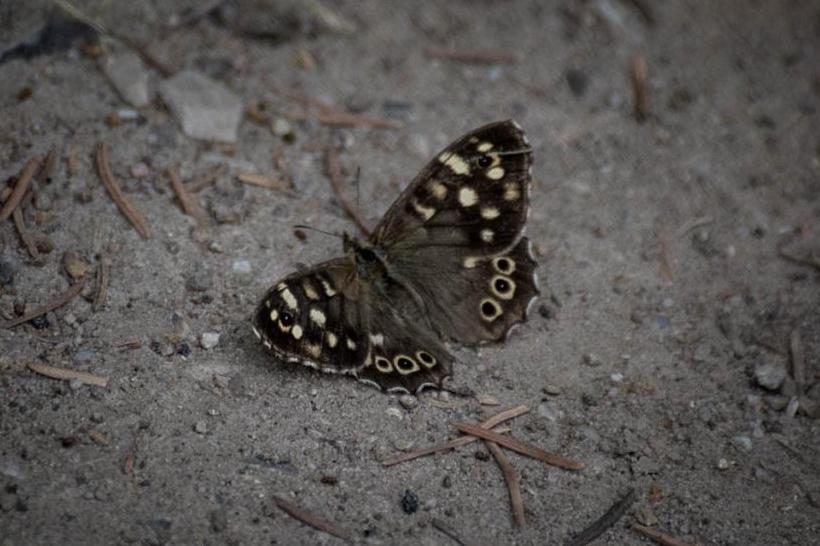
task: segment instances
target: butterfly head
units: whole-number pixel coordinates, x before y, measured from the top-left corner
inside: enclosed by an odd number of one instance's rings
[[[356,239],[344,233],[344,249],[347,254],[352,257],[356,265],[356,270],[359,278],[366,279],[372,279],[385,273],[385,259],[384,252],[381,248],[363,243]]]

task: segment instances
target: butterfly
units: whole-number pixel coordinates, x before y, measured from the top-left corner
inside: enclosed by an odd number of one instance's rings
[[[415,393],[426,387],[441,388],[455,361],[442,342],[446,340],[468,345],[504,340],[514,326],[524,321],[539,292],[531,243],[523,234],[529,213],[532,150],[521,127],[514,120],[487,124],[459,138],[431,160],[394,202],[366,241],[343,235],[343,255],[286,277],[269,289],[254,312],[253,333],[281,360],[301,363],[328,373],[345,373],[390,392]]]

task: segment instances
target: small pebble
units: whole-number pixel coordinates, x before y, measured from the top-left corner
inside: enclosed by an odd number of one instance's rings
[[[87,260],[78,253],[71,251],[66,251],[63,256],[63,264],[66,271],[71,278],[76,279],[84,277],[88,272],[90,268],[90,265]]]
[[[206,434],[207,432],[207,425],[205,421],[198,421],[194,426],[194,431],[199,434]]]
[[[755,367],[754,372],[755,379],[758,385],[770,391],[778,391],[786,379],[787,374],[785,365],[780,362],[767,361],[758,363]]]
[[[401,500],[401,504],[403,511],[407,514],[411,514],[415,513],[418,509],[419,505],[419,499],[417,495],[412,491],[410,489],[406,489],[403,496]]]
[[[603,362],[597,355],[591,353],[587,353],[582,356],[583,363],[591,367],[596,367],[601,366]]]
[[[69,386],[71,390],[75,391],[79,390],[83,387],[84,383],[83,381],[77,378],[74,378],[69,381]]]
[[[385,410],[386,414],[394,417],[400,420],[404,417],[403,416],[402,411],[397,408],[393,407],[390,407]]]
[[[752,450],[753,444],[751,438],[747,436],[743,435],[739,435],[732,438],[732,443],[742,451],[746,451],[747,452]]]
[[[150,169],[146,163],[142,162],[139,162],[133,165],[132,165],[130,170],[131,174],[134,178],[144,178],[148,177],[151,173]]]
[[[399,397],[399,402],[404,408],[408,410],[412,410],[419,406],[419,402],[417,397],[409,394],[406,394]]]
[[[562,392],[561,388],[557,386],[552,384],[548,384],[543,388],[543,392],[546,394],[553,396],[557,396],[561,394]]]
[[[235,260],[232,265],[232,270],[236,273],[246,274],[251,272],[251,265],[249,261],[244,259],[239,260]]]
[[[724,458],[720,458],[717,463],[717,468],[720,470],[725,470],[729,468],[729,464],[728,460]]]
[[[621,372],[611,373],[610,379],[614,382],[616,383],[620,383],[624,381],[624,376]]]
[[[220,334],[215,332],[206,332],[201,335],[200,342],[201,348],[208,350],[213,348],[217,346],[219,342],[220,338]]]
[[[272,123],[271,128],[272,132],[277,136],[284,137],[290,135],[293,131],[292,127],[289,121],[283,118],[276,118]]]

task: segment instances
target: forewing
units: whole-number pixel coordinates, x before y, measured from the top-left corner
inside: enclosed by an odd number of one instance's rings
[[[512,247],[521,235],[528,215],[532,154],[529,144],[521,128],[513,120],[486,125],[460,138],[436,156],[411,183],[388,211],[374,232],[371,241],[389,252],[410,252],[422,248],[444,247],[449,252],[459,249],[462,254],[485,256],[497,254]]]
[[[266,347],[285,360],[300,363],[332,373],[340,372],[350,373],[364,365],[369,350],[353,261],[346,257],[322,263],[305,272],[293,274],[275,284],[265,295],[255,312],[253,322],[255,333]]]

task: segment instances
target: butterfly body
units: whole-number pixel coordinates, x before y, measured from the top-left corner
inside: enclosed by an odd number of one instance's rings
[[[282,279],[265,294],[254,315],[254,332],[278,357],[334,373],[346,373],[390,391],[415,392],[427,386],[440,387],[454,360],[442,343],[445,339],[467,344],[502,340],[515,324],[522,322],[539,291],[528,240],[522,235],[529,208],[531,151],[522,130],[513,122],[499,122],[472,131],[441,152],[409,185],[384,216],[367,242],[344,236],[344,255]]]

